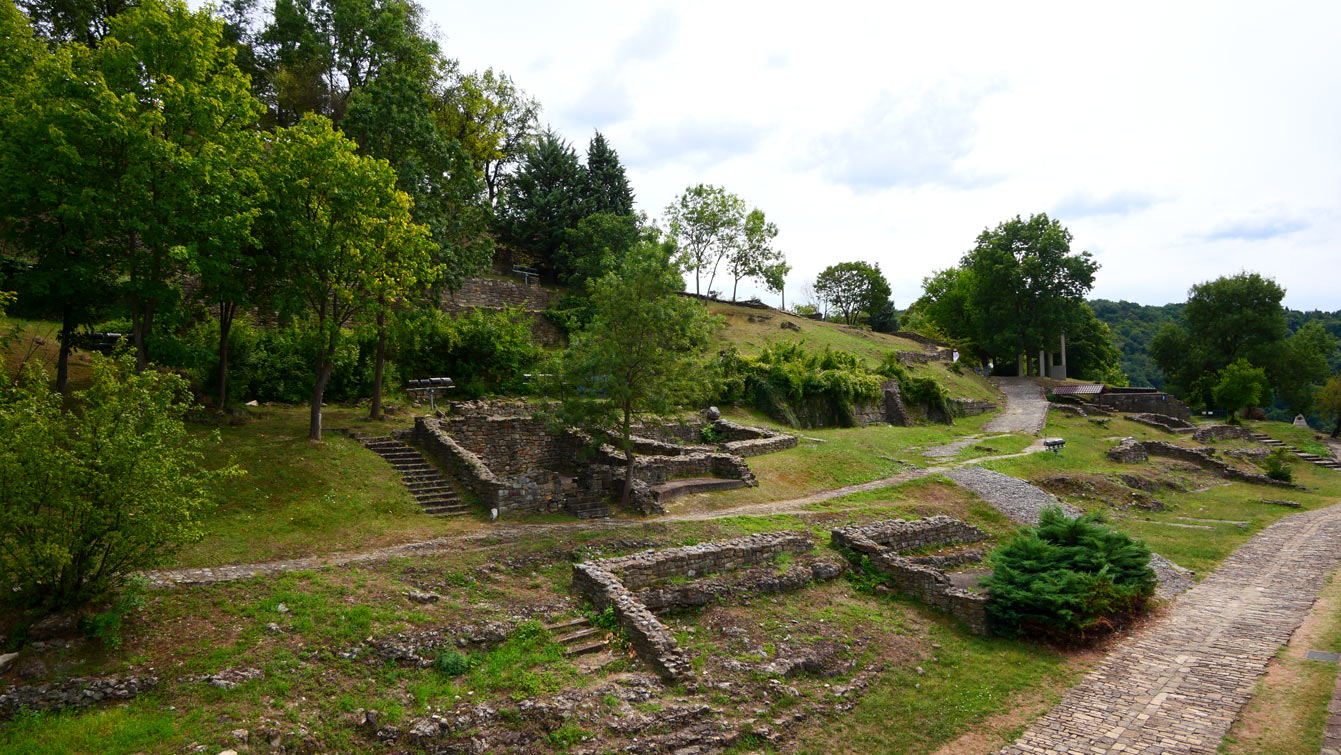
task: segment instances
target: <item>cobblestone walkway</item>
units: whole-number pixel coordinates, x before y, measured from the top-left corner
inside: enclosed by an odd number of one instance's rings
[[[1336,685],[1328,709],[1328,718],[1320,751],[1320,755],[1341,755],[1341,675],[1338,675]]]
[[[1128,753],[1170,755],[1177,753],[1216,753],[1220,740],[1252,693],[1257,678],[1303,620],[1327,576],[1341,558],[1341,505],[1290,516],[1270,525],[1231,555],[1218,570],[1182,596],[1159,623],[1120,645],[1050,712],[1030,726],[1016,742],[1000,751],[1001,755]]]
[[[1016,432],[1035,435],[1042,431],[1045,424],[1048,410],[1048,402],[1041,387],[1030,378],[992,378],[993,384],[1005,394],[1006,400],[1005,405],[1001,413],[986,423],[982,429],[983,434]]]
[[[1023,524],[1037,524],[1040,510],[1049,505],[1060,505],[1072,518],[1083,513],[1069,505],[1062,503],[1052,495],[1024,481],[994,471],[971,465],[959,467],[946,471],[945,475],[961,486],[971,491],[1016,522]]]

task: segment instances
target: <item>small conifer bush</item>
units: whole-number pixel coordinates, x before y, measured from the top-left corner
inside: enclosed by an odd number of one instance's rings
[[[994,632],[1007,636],[1038,636],[1072,642],[1108,629],[1125,618],[1144,610],[1153,594],[1157,579],[1149,564],[1150,552],[1144,544],[1107,526],[1099,513],[1092,513],[1070,520],[1058,506],[1043,509],[1038,526],[1023,528],[1012,540],[992,553],[993,575],[983,584],[991,596],[986,608],[989,622]]]

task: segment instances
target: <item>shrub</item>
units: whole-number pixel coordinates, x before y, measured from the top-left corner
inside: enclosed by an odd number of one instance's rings
[[[144,591],[148,583],[141,577],[131,577],[127,582],[112,604],[103,611],[85,616],[80,620],[80,629],[86,637],[97,640],[107,647],[114,648],[119,647],[122,641],[123,620],[129,614],[145,606]]]
[[[1284,449],[1277,448],[1265,457],[1261,463],[1267,477],[1284,482],[1293,482],[1292,465],[1288,463],[1290,457]]]
[[[399,313],[393,326],[390,339],[391,357],[404,380],[441,376],[452,377],[456,384],[455,397],[472,398],[487,394],[523,392],[527,385],[524,374],[538,369],[546,354],[532,339],[529,314],[513,309],[493,310],[479,309],[454,317],[432,308]]]
[[[733,347],[724,351],[718,356],[718,368],[721,374],[721,401],[748,403],[776,420],[794,426],[855,425],[855,402],[877,400],[880,396],[881,377],[867,370],[855,354],[839,350],[807,351],[801,343],[775,343],[767,345],[758,357],[743,357]]]
[[[1145,609],[1156,585],[1156,577],[1149,565],[1150,552],[1144,544],[1108,527],[1096,512],[1070,520],[1058,506],[1044,508],[1038,526],[1023,528],[1011,541],[991,554],[993,574],[983,583],[990,595],[986,613],[994,632],[1007,636],[1032,635],[1064,640],[1076,640],[1111,627],[1116,621]]]
[[[950,415],[949,392],[933,378],[922,376],[915,376],[898,360],[896,352],[888,352],[877,369],[878,374],[899,381],[901,395],[905,403],[922,407],[939,412],[948,417]]]
[[[446,650],[439,653],[434,660],[433,665],[436,670],[448,676],[459,676],[468,672],[471,667],[471,662],[468,656],[455,650]]]
[[[210,506],[214,481],[237,473],[234,468],[204,472],[200,438],[186,431],[182,416],[191,408],[185,379],[151,370],[137,375],[128,355],[115,360],[93,357],[91,386],[66,398],[50,392],[45,371],[34,367],[14,384],[0,387],[0,593],[21,603],[53,609],[96,600],[123,584],[134,571],[154,566],[177,545],[200,538],[200,515]]]

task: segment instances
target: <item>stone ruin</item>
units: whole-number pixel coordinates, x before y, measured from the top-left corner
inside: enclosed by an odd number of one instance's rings
[[[1112,461],[1120,463],[1144,463],[1152,456],[1158,456],[1191,463],[1225,479],[1262,485],[1302,489],[1300,485],[1271,478],[1265,475],[1241,470],[1215,457],[1217,449],[1208,446],[1196,447],[1182,446],[1163,441],[1140,441],[1130,437],[1122,440],[1107,452],[1107,457]]]
[[[689,660],[668,628],[657,619],[655,613],[701,607],[711,602],[798,590],[817,580],[833,579],[845,572],[845,563],[812,555],[816,544],[806,535],[795,531],[754,535],[665,550],[649,550],[625,556],[580,563],[573,565],[573,584],[599,611],[612,607],[635,652],[664,679],[681,682],[693,676]],[[780,572],[775,563],[784,553],[799,557]]]
[[[957,586],[947,574],[946,570],[982,561],[983,552],[977,548],[944,554],[904,556],[905,552],[977,542],[987,539],[984,532],[965,522],[945,516],[936,516],[921,520],[907,521],[900,519],[880,521],[872,524],[834,529],[831,534],[832,545],[869,558],[869,565],[887,578],[893,588],[916,598],[964,622],[973,634],[988,635],[986,615],[987,595]]]
[[[618,497],[624,485],[625,465],[623,454],[608,444],[599,444],[579,430],[553,428],[537,413],[544,407],[530,402],[452,402],[445,413],[417,418],[411,438],[458,477],[489,508],[501,515],[518,512],[567,512],[583,518],[609,515],[608,502]],[[635,463],[632,504],[640,514],[664,514],[664,502],[689,492],[758,485],[744,457],[795,447],[797,437],[718,419],[706,424],[682,423],[639,428],[635,441]],[[702,444],[704,427],[711,427],[721,441],[715,445]]]

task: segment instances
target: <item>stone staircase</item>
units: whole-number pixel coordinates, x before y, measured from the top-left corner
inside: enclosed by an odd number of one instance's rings
[[[459,498],[447,480],[436,468],[429,464],[420,452],[412,446],[391,436],[373,436],[359,431],[343,430],[344,434],[385,459],[402,477],[403,483],[426,513],[432,516],[453,516],[469,513],[469,506]]]
[[[1324,468],[1335,470],[1341,470],[1341,463],[1335,459],[1305,452],[1262,433],[1252,433],[1252,438],[1268,447],[1286,449],[1299,458]]]
[[[557,635],[556,641],[564,647],[564,657],[579,657],[607,651],[609,646],[605,630],[594,626],[585,618],[578,618],[544,626],[544,628]]]

